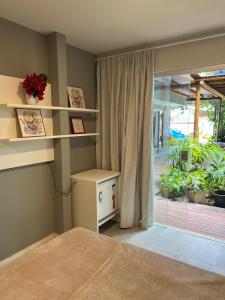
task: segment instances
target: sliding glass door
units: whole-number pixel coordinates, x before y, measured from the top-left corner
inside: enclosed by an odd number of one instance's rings
[[[155,167],[154,186],[155,222],[160,224],[214,237],[225,239],[225,207],[218,204],[214,194],[222,187],[213,181],[218,175],[217,171],[223,172],[223,166],[218,158],[218,152],[223,158],[225,146],[225,136],[222,125],[225,118],[223,107],[223,93],[225,89],[225,70],[215,72],[207,72],[167,77],[155,77],[154,116],[153,128],[154,132],[154,163]],[[215,184],[214,191],[210,190],[210,184]]]
[[[154,120],[153,124],[154,148],[154,156],[155,174],[154,178],[155,216],[155,222],[164,225],[178,227],[186,230],[187,214],[187,204],[186,199],[180,190],[177,181],[177,177],[176,170],[172,168],[173,164],[170,157],[171,147],[169,146],[172,139],[179,139],[185,136],[187,132],[187,128],[183,126],[187,104],[186,98],[178,92],[174,92],[173,88],[176,84],[174,78],[170,77],[159,77],[155,79],[154,106]],[[188,78],[186,83],[188,85]]]

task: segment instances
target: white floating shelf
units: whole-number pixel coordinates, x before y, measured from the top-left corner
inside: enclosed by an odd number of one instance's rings
[[[39,137],[35,137],[19,138],[18,138],[0,139],[0,141],[16,142],[25,141],[43,140],[50,139],[68,138],[73,138],[86,137],[97,136],[100,134],[98,133],[86,133],[84,134],[77,134],[59,135],[55,135]]]
[[[34,105],[22,104],[14,104],[0,103],[0,107],[3,108],[16,108],[33,109],[51,110],[55,110],[68,111],[75,112],[92,113],[98,113],[99,111],[98,109],[94,109],[78,108],[65,107],[55,106]]]

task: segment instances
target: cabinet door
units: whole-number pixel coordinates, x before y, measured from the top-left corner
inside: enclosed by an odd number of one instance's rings
[[[105,197],[105,191],[103,187],[99,186],[98,185],[97,194],[97,219],[98,221],[102,219],[103,217],[103,197]]]
[[[99,184],[98,189],[98,195],[99,195],[101,199],[99,200],[102,200],[98,202],[98,209],[99,213],[98,214],[99,220],[109,215],[115,210],[117,209],[117,181],[116,179],[112,179],[110,180]]]

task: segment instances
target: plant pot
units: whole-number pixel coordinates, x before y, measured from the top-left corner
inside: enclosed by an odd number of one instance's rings
[[[215,201],[215,202],[214,206],[218,207],[225,208],[225,191],[218,190],[213,193],[213,197]]]
[[[37,98],[26,94],[26,103],[29,105],[36,105],[38,103],[38,99]]]
[[[187,195],[190,201],[196,203],[200,203],[204,202],[205,199],[207,195],[205,191],[203,191],[193,192],[192,190],[188,190],[187,193]]]
[[[161,192],[162,197],[169,199],[173,199],[173,196],[171,192],[169,192],[169,189],[165,189],[162,191]]]

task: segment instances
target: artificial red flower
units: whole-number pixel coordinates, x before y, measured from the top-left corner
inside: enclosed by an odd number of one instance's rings
[[[45,74],[41,74],[37,75],[38,74],[34,73],[30,75],[26,75],[26,77],[24,81],[23,82],[23,87],[28,95],[30,96],[37,97],[39,101],[44,99],[44,92],[46,88],[47,84],[47,77]]]

